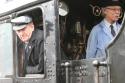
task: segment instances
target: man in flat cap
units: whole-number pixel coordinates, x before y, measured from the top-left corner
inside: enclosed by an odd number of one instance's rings
[[[98,24],[94,26],[90,34],[87,45],[86,56],[87,59],[92,58],[106,58],[105,48],[106,50],[106,48],[112,41],[116,36],[118,33],[120,29],[121,28],[119,23],[117,21],[119,20],[121,12],[121,3],[117,0],[103,0],[102,3],[102,13],[104,17],[104,19]]]
[[[22,57],[24,62],[23,65],[23,71],[20,69],[19,68],[19,72],[24,72],[20,74],[20,76],[24,76],[24,74],[39,74],[43,73],[44,69],[44,61],[43,46],[44,46],[43,43],[43,31],[36,28],[35,27],[33,21],[33,19],[29,16],[25,15],[27,16],[20,16],[13,19],[10,21],[14,24],[13,28],[18,36],[18,49],[17,47],[19,58],[21,59]],[[21,63],[19,62],[19,66],[22,66],[20,65]]]

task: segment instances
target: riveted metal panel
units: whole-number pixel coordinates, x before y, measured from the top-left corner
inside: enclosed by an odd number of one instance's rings
[[[107,67],[103,66],[98,67],[98,68],[93,65],[94,58],[93,60],[92,60],[79,60],[71,61],[67,61],[65,62],[69,62],[70,66],[69,64],[68,69],[69,70],[67,70],[66,71],[66,67],[62,66],[61,72],[60,70],[61,75],[60,79],[64,81],[60,81],[63,83],[108,83],[107,75],[108,77],[107,71]],[[68,75],[67,74],[66,76],[67,72],[68,71],[68,73]],[[68,80],[67,78],[68,77]]]

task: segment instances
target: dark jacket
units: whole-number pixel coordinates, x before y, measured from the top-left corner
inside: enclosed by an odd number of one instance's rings
[[[44,45],[43,38],[44,40],[43,35],[43,31],[41,30],[35,29],[33,32],[31,37],[27,45],[27,47],[25,43],[21,42],[21,39],[18,43],[18,52],[19,58],[22,58],[23,60],[23,62],[21,62],[19,61],[19,66],[21,66],[20,64],[22,64],[22,67],[23,67],[21,71],[23,75],[24,73],[27,74],[25,73],[30,74],[32,74],[43,73],[44,69],[44,51],[43,53],[44,47]],[[28,48],[28,52],[27,50]]]

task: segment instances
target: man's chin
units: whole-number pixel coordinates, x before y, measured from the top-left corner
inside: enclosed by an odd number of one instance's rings
[[[119,18],[115,18],[114,21],[115,22],[119,20]]]
[[[28,40],[24,39],[26,40],[22,39],[21,41],[24,42],[28,42]]]

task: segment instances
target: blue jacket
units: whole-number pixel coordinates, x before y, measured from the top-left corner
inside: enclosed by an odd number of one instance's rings
[[[115,37],[113,37],[111,33],[111,29],[108,27],[112,24],[108,23],[105,19],[100,22],[100,23],[93,27],[93,28],[88,39],[87,48],[86,52],[86,56],[87,60],[89,58],[106,58],[106,54],[105,51],[106,47],[110,44]],[[120,29],[120,24],[116,23],[113,24],[114,28],[115,31],[117,35]]]

